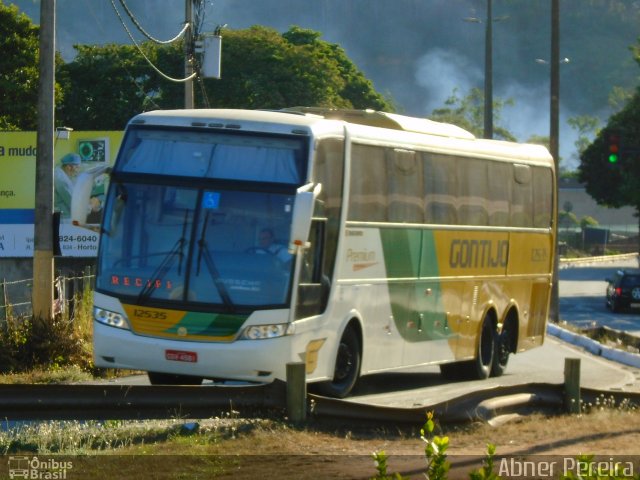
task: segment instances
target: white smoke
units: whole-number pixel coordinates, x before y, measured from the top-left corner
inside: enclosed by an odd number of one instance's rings
[[[472,88],[484,88],[484,72],[472,63],[470,59],[450,50],[434,48],[421,57],[416,64],[415,80],[417,85],[426,90],[426,100],[423,108],[427,116],[435,109],[445,106],[445,101],[455,92],[461,98],[469,94]],[[506,105],[499,111],[497,124],[505,128],[515,136],[518,141],[525,142],[533,136],[548,137],[550,128],[549,81],[530,85],[501,81],[494,77],[494,99],[513,100],[514,105]],[[577,169],[577,160],[574,143],[577,139],[577,132],[568,126],[567,119],[574,115],[566,110],[560,105],[560,145],[561,166],[570,169]]]
[[[458,96],[465,95],[473,88],[483,84],[483,72],[479,69],[468,59],[452,51],[439,48],[434,48],[418,59],[415,77],[416,83],[427,91],[427,99],[423,109],[430,113],[435,109],[443,106],[447,100],[456,88]]]

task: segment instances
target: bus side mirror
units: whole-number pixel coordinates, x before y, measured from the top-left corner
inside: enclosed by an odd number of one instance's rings
[[[298,188],[294,202],[290,235],[289,251],[293,253],[297,250],[297,247],[305,247],[308,243],[308,239],[314,208],[315,201],[321,190],[321,184],[317,184],[311,191],[313,184],[308,184]]]

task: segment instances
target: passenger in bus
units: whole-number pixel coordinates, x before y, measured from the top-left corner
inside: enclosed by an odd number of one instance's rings
[[[260,231],[259,238],[259,244],[255,251],[257,253],[269,253],[275,256],[278,260],[284,264],[288,264],[292,257],[286,246],[276,242],[274,233],[271,228],[265,228]]]

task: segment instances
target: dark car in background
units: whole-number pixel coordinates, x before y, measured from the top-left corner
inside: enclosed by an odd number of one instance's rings
[[[634,308],[640,308],[640,269],[626,269],[617,271],[612,278],[607,278],[606,299],[606,306],[614,312],[618,312],[623,309]]]

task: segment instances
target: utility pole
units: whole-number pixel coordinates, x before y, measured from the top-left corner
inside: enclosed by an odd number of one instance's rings
[[[559,111],[560,79],[559,75],[560,69],[560,23],[559,0],[551,0],[551,49],[550,82],[550,152],[553,157],[557,176],[559,174]],[[557,246],[557,234],[554,259],[550,313],[550,319],[554,322],[559,322],[559,288],[558,283],[559,279]],[[559,190],[556,182],[555,196],[556,202],[559,197]],[[557,220],[554,226],[557,232]]]
[[[189,26],[186,31],[184,39],[185,47],[185,78],[189,78],[193,74],[194,70],[192,55],[193,51],[192,47],[193,41],[193,26],[192,17],[193,19],[192,8],[193,0],[185,0],[185,23]],[[194,108],[194,100],[193,79],[185,81],[185,109],[190,109]]]
[[[54,201],[53,176],[54,154],[54,89],[55,75],[54,70],[55,48],[55,0],[41,0],[40,7],[39,68],[38,119],[36,165],[36,196],[34,230],[33,283],[32,300],[33,313],[35,317],[47,319],[52,318],[54,265],[53,248],[53,209]]]
[[[492,25],[493,21],[492,8],[492,0],[487,0],[487,13],[485,29],[485,67],[484,90],[484,138],[489,139],[493,138],[493,84],[492,51]]]

